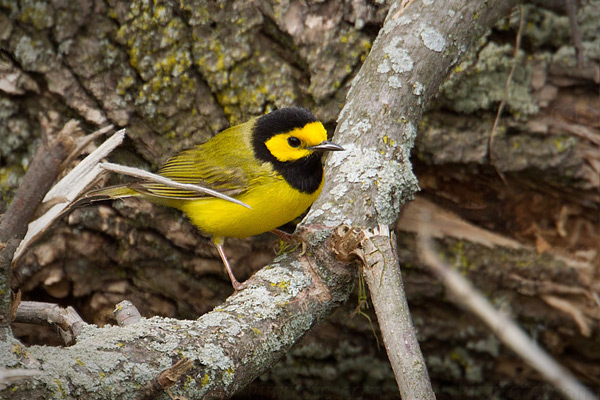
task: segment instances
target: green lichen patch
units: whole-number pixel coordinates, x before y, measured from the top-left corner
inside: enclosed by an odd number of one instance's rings
[[[42,73],[46,73],[56,68],[57,62],[53,47],[47,37],[39,35],[35,36],[30,36],[22,32],[18,32],[12,36],[10,46],[14,56],[23,68],[28,71],[33,71]]]
[[[153,130],[162,134],[167,139],[189,135],[203,125],[197,110],[199,105],[195,104],[202,89],[192,68],[193,60],[190,44],[190,31],[184,20],[175,15],[174,4],[157,4],[141,1],[134,1],[128,10],[127,21],[117,31],[115,39],[127,48],[129,64],[136,74],[123,73],[116,83],[117,92],[128,102],[132,103],[146,122],[151,124]],[[202,101],[210,101],[210,97]]]
[[[311,73],[309,91],[317,103],[321,102],[334,95],[353,74],[357,67],[367,56],[371,48],[372,41],[368,36],[360,31],[353,29],[350,25],[340,24],[336,31],[331,33],[335,38],[326,42],[326,47],[311,45],[306,46],[301,49],[300,53],[308,65]]]
[[[4,167],[0,168],[0,203],[10,204],[22,177],[25,172],[23,168],[17,165],[11,165],[13,166]],[[0,209],[0,213],[1,212],[5,211]]]
[[[242,122],[252,116],[268,111],[274,104],[277,108],[294,105],[296,100],[299,95],[297,87],[292,79],[293,71],[287,63],[275,55],[266,53],[239,63],[229,71],[229,86],[220,91],[217,97],[225,112],[229,117],[232,124]]]
[[[533,68],[525,59],[524,51],[519,51],[517,59],[513,61],[514,48],[511,44],[499,45],[493,42],[489,42],[483,46],[476,56],[473,52],[459,65],[446,83],[442,86],[443,98],[441,102],[444,106],[456,111],[466,113],[471,113],[481,110],[491,110],[496,108],[501,100],[505,100],[507,109],[516,117],[524,117],[536,113],[538,108],[532,96],[530,86]],[[505,84],[514,61],[516,65],[508,93],[505,93]]]
[[[52,27],[54,23],[54,11],[49,2],[32,0],[22,0],[20,3],[19,12],[17,18],[21,22],[32,25],[36,29],[40,30]]]

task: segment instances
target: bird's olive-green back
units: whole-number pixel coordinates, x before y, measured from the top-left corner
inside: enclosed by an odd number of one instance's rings
[[[247,189],[253,179],[273,173],[273,168],[267,163],[259,162],[255,157],[252,145],[251,135],[256,118],[245,123],[230,128],[218,134],[206,142],[177,154],[167,161],[157,173],[178,182],[200,185],[230,195],[234,195],[242,192]],[[148,195],[162,197],[166,199],[178,199],[187,200],[203,197],[203,194],[170,187],[155,183],[144,183],[131,188]]]

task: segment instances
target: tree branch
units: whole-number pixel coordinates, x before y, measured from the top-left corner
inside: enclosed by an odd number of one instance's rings
[[[435,395],[431,386],[427,369],[416,336],[404,290],[395,243],[396,239],[386,226],[382,226],[375,233],[367,235],[366,239],[361,242],[360,257],[363,261],[364,278],[367,283],[382,334],[387,353],[391,363],[402,399],[435,399]]]
[[[49,325],[55,328],[58,332],[66,345],[70,345],[75,343],[76,337],[80,334],[85,323],[73,308],[69,306],[65,309],[56,304],[40,302],[23,301],[18,306],[14,321],[15,322],[38,325]]]
[[[28,224],[32,218],[35,211],[59,174],[62,163],[74,146],[72,136],[79,127],[75,121],[70,121],[57,134],[49,134],[38,149],[11,203],[0,222],[0,291],[1,295],[0,306],[0,329],[10,324],[10,304],[11,300],[10,279],[10,268],[13,256],[21,240],[25,236]]]
[[[474,288],[472,284],[439,258],[435,253],[432,243],[429,224],[423,222],[420,227],[419,238],[419,252],[422,259],[439,277],[443,283],[459,304],[478,316],[503,343],[517,353],[529,364],[534,368],[549,382],[560,390],[565,398],[575,400],[597,400],[598,398],[579,382],[571,373],[559,364],[521,329],[512,319],[496,310],[483,295]]]
[[[369,56],[356,77],[348,94],[346,104],[339,116],[335,139],[348,151],[332,155],[327,162],[328,173],[323,192],[330,194],[317,200],[306,219],[311,223],[332,227],[343,223],[364,229],[390,225],[398,218],[401,204],[411,200],[418,187],[409,158],[422,115],[448,73],[472,44],[499,18],[507,14],[518,1],[497,2],[493,4],[447,0],[436,2],[433,10],[427,2],[414,1],[407,3],[398,0],[392,4]],[[388,240],[388,251],[376,252],[382,259],[371,268],[365,267],[365,273],[388,353],[402,396],[408,398],[434,398],[425,364],[420,351],[406,301],[397,259],[390,257],[391,246]],[[395,336],[402,331],[402,340],[409,344],[403,347]]]
[[[436,2],[410,1],[405,9],[403,0],[394,2],[368,57],[353,82],[344,107],[339,115],[335,138],[348,151],[335,153],[327,161],[327,177],[323,191],[330,196],[321,196],[312,207],[306,221],[318,223],[331,227],[350,222],[352,226],[374,228],[380,224],[390,225],[397,219],[401,204],[411,200],[418,188],[409,159],[421,116],[447,75],[476,40],[500,18],[506,15],[520,1],[512,0],[499,2],[459,1],[445,0]]]
[[[232,296],[218,308],[194,321],[160,318],[142,319],[137,323],[123,327],[107,326],[101,328],[85,325],[75,345],[66,348],[33,347],[15,355],[12,342],[0,342],[0,354],[13,354],[15,362],[24,364],[36,359],[36,365],[45,373],[31,381],[38,388],[36,393],[42,398],[57,396],[73,398],[105,399],[140,393],[140,388],[154,387],[151,383],[168,368],[184,356],[194,363],[169,391],[190,398],[227,398],[253,380],[274,364],[298,340],[312,327],[347,299],[355,275],[332,255],[333,240],[309,249],[314,257],[298,257],[293,254],[285,255],[250,278],[248,288]],[[31,388],[26,385],[8,386],[0,396],[10,395],[11,399],[31,399]],[[123,379],[123,370],[139,371]]]

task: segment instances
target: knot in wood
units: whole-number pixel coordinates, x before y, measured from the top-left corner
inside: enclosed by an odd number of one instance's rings
[[[339,260],[345,263],[349,263],[353,258],[357,257],[356,251],[363,240],[365,236],[362,230],[358,228],[354,228],[347,225],[340,225],[335,230],[332,236],[332,250],[336,255]]]

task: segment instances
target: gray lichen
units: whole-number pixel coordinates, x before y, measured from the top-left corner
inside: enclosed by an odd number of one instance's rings
[[[371,189],[373,185],[377,187],[376,197],[372,199],[377,215],[378,222],[382,224],[390,224],[394,222],[399,211],[400,205],[412,198],[412,193],[405,193],[403,189],[418,186],[415,179],[410,180],[412,173],[407,165],[401,163],[390,157],[385,157],[377,150],[360,148],[351,143],[344,144],[347,154],[337,153],[333,154],[330,160],[331,167],[339,167],[339,173],[333,178],[333,182],[337,184],[336,188],[350,183],[359,184],[359,188],[365,191]],[[324,224],[329,227],[333,227],[343,223],[351,223],[345,219],[337,206],[324,204],[320,213],[316,210],[309,215],[308,221],[326,213]],[[339,193],[342,189],[334,189],[334,194]],[[414,131],[408,141],[414,140]],[[345,201],[354,201],[352,198]],[[391,148],[396,147],[390,143]]]
[[[414,63],[407,50],[401,46],[402,38],[398,37],[394,37],[384,48],[385,55],[383,61],[377,68],[377,72],[385,74],[391,71],[398,74],[411,71],[413,69]]]
[[[537,112],[538,108],[532,96],[530,86],[532,75],[532,67],[529,63],[525,63],[525,55],[524,51],[519,51],[514,72],[507,96],[505,96],[505,84],[513,62],[512,58],[513,46],[509,44],[499,45],[493,42],[489,42],[483,46],[479,52],[472,51],[460,65],[455,68],[454,72],[442,87],[443,98],[441,103],[453,110],[465,113],[472,113],[479,110],[487,110],[494,109],[501,100],[506,99],[506,105],[514,116],[527,116]]]
[[[446,41],[444,37],[434,28],[428,25],[421,25],[421,31],[420,35],[423,42],[425,46],[429,49],[433,51],[440,52],[444,50],[446,46]]]

